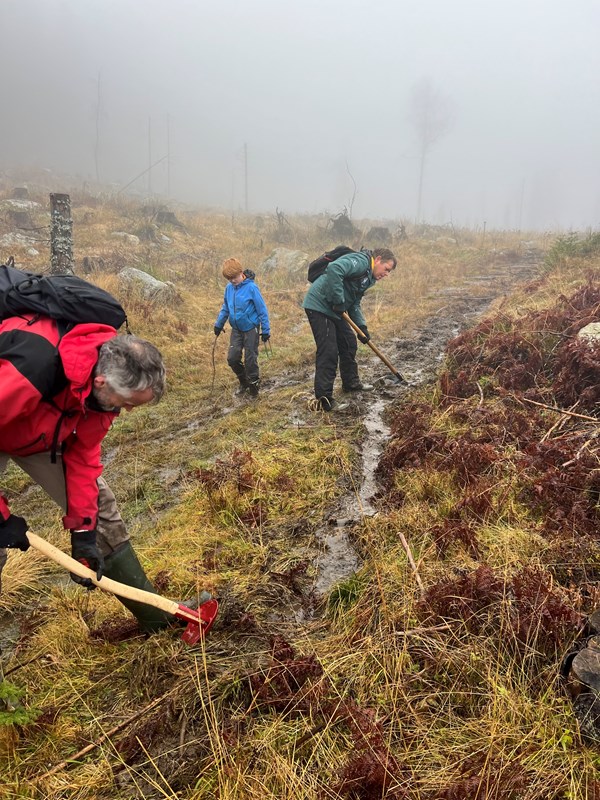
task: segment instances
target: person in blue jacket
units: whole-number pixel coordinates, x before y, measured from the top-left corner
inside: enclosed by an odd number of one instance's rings
[[[248,393],[250,397],[257,397],[259,390],[259,372],[258,361],[259,335],[263,342],[270,340],[270,324],[266,305],[258,287],[254,282],[255,274],[251,269],[243,270],[241,263],[236,258],[229,258],[223,262],[222,274],[229,281],[224,294],[224,301],[214,326],[214,333],[218,338],[228,319],[232,329],[227,358],[229,366],[237,376],[240,384],[238,394]]]

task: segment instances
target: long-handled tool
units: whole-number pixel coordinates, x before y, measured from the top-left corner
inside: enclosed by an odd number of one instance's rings
[[[392,373],[400,384],[408,384],[408,382],[379,349],[374,345],[370,339],[366,343],[388,368]],[[352,327],[359,337],[365,336],[359,327],[350,317],[347,312],[343,312],[342,316],[347,323]]]
[[[182,636],[182,640],[190,645],[197,644],[200,639],[208,633],[218,613],[218,601],[211,599],[201,604],[197,610],[192,609],[156,594],[138,589],[105,577],[97,580],[96,573],[37,535],[28,530],[27,537],[31,546],[39,552],[80,577],[89,578],[93,584],[106,591],[126,599],[148,604],[188,623]]]
[[[215,336],[214,342],[212,348],[212,373],[211,386],[211,390],[214,388],[216,373],[215,353],[217,344],[218,337]]]

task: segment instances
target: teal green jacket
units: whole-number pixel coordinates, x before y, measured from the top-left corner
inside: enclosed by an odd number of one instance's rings
[[[358,252],[345,255],[329,264],[325,273],[318,278],[310,287],[303,300],[303,308],[320,312],[331,318],[340,319],[341,311],[334,311],[333,306],[342,307],[346,311],[354,322],[360,326],[365,326],[366,322],[359,305],[365,292],[376,283],[372,271],[372,260],[370,255],[362,252]]]

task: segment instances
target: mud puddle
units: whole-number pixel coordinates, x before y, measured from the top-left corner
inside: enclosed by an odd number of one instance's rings
[[[511,265],[506,270],[478,276],[472,276],[460,286],[447,288],[435,293],[442,306],[425,323],[406,337],[386,341],[386,355],[409,383],[407,388],[391,382],[386,375],[381,378],[381,363],[376,356],[360,370],[364,379],[376,383],[376,396],[371,394],[367,401],[365,392],[359,403],[359,413],[363,415],[364,437],[360,445],[360,484],[340,499],[330,511],[325,524],[318,528],[315,533],[319,551],[314,560],[316,571],[313,593],[317,596],[324,596],[337,583],[350,577],[361,565],[360,558],[352,544],[353,535],[365,518],[373,516],[378,512],[371,502],[377,490],[375,471],[390,433],[384,418],[389,404],[410,389],[432,380],[436,376],[448,342],[476,321],[477,317],[486,311],[493,300],[514,289],[516,283],[531,279],[536,275],[536,267],[531,262]]]

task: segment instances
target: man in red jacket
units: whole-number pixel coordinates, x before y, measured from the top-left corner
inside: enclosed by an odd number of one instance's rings
[[[73,325],[63,336],[57,321],[37,315],[27,314],[0,322],[0,473],[4,470],[9,459],[13,460],[64,509],[63,526],[70,531],[72,556],[95,570],[98,578],[104,575],[142,589],[154,591],[135,554],[112,492],[102,477],[101,442],[121,409],[129,410],[146,403],[159,401],[165,389],[165,370],[160,351],[150,343],[129,334],[120,335],[109,325],[90,323]],[[10,513],[6,498],[0,495],[0,572],[6,561],[6,548],[29,548],[26,519]],[[138,619],[143,630],[152,631],[165,626],[171,619],[148,605],[122,600]],[[93,589],[91,581],[72,576],[73,580]]]

